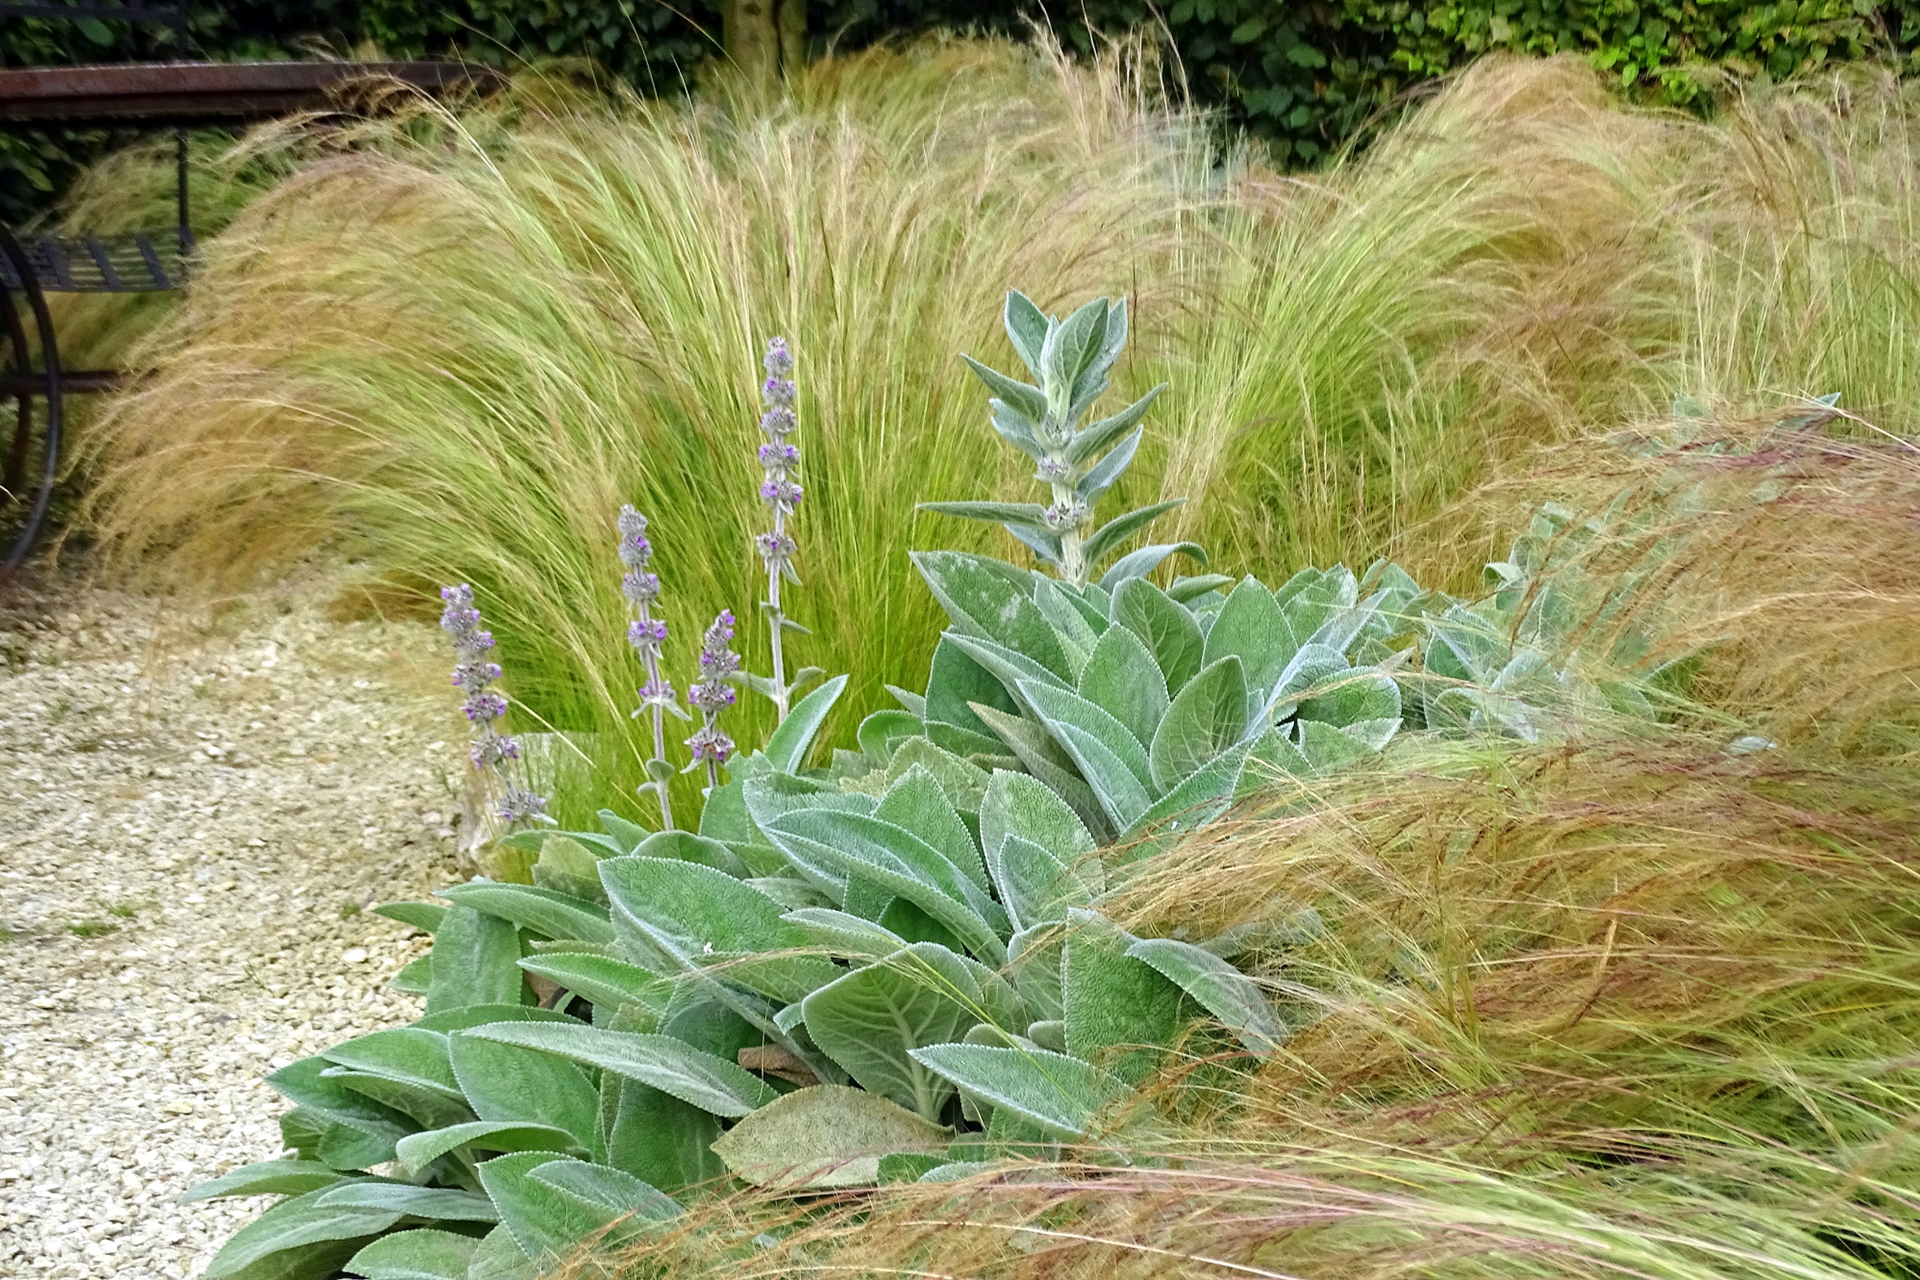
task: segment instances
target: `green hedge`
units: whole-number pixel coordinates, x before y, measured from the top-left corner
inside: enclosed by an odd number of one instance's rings
[[[1834,61],[1893,55],[1909,70],[1920,35],[1920,0],[1784,0],[1772,4],[1725,0],[1637,3],[1632,0],[1478,0],[1420,3],[1409,0],[1086,0],[811,0],[808,27],[816,47],[846,46],[937,27],[1022,32],[1030,15],[1045,17],[1075,46],[1090,47],[1089,31],[1164,24],[1197,99],[1274,144],[1275,155],[1292,164],[1312,164],[1408,89],[1488,51],[1582,52],[1638,99],[1687,106],[1703,100],[1703,66],[1781,79]],[[584,55],[647,92],[676,93],[717,49],[720,10],[709,0],[381,0],[243,0],[191,7],[189,43],[196,54],[218,58],[296,56],[319,45],[340,52],[371,45],[401,57],[454,53],[498,65],[519,58]],[[0,29],[0,65],[122,60],[168,52],[170,37],[120,23],[12,20]],[[103,135],[68,134],[45,142],[0,138],[0,216],[14,217],[45,202],[75,166],[111,141]]]

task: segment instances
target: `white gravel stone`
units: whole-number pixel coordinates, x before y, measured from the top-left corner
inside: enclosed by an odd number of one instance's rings
[[[445,687],[440,633],[418,622],[331,621],[313,601],[333,597],[325,582],[298,583],[204,615],[158,601],[44,581],[0,590],[0,1021],[0,1275],[65,1280],[197,1276],[222,1242],[270,1201],[177,1202],[186,1188],[241,1164],[277,1155],[283,1101],[260,1080],[266,1072],[353,1035],[417,1018],[419,1001],[386,988],[387,979],[426,948],[427,938],[365,909],[379,902],[421,897],[456,878],[449,814],[459,811],[466,727]]]

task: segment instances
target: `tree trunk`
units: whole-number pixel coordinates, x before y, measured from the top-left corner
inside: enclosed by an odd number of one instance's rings
[[[741,74],[762,91],[770,91],[777,82],[780,70],[780,33],[776,23],[776,0],[726,0],[723,11],[723,41],[726,54]]]
[[[806,0],[777,0],[777,28],[781,70],[783,75],[790,76],[797,73],[805,62]]]

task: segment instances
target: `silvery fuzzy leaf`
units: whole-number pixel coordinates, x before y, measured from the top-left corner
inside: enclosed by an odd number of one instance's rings
[[[1180,576],[1166,590],[1167,596],[1177,603],[1186,604],[1192,607],[1191,602],[1221,587],[1232,585],[1233,580],[1229,576],[1221,574],[1205,574],[1190,577]]]
[[[1230,653],[1216,660],[1186,684],[1168,707],[1150,743],[1149,764],[1156,793],[1165,794],[1246,735],[1248,694],[1241,657]]]
[[[377,1236],[394,1226],[405,1214],[387,1209],[321,1207],[318,1202],[329,1190],[321,1189],[278,1202],[239,1230],[223,1246],[207,1266],[205,1275],[216,1280],[238,1273],[273,1254],[298,1250],[323,1251],[314,1247]],[[351,1247],[341,1246],[340,1262],[360,1247],[357,1243]]]
[[[1063,428],[1071,423],[1069,412],[1083,369],[1096,357],[1104,340],[1109,304],[1107,299],[1099,298],[1084,304],[1048,333],[1043,346],[1041,361],[1047,413],[1051,424]]]
[[[913,764],[890,785],[874,812],[874,817],[909,830],[940,853],[984,894],[991,891],[979,847],[931,770],[921,764]]]
[[[1138,427],[1083,476],[1076,486],[1075,493],[1091,507],[1118,481],[1133,460],[1144,432],[1144,427]]]
[[[1069,1141],[1086,1137],[1099,1114],[1125,1097],[1125,1087],[1116,1079],[1084,1061],[1046,1051],[951,1043],[913,1050],[913,1058],[955,1084],[1015,1114],[1050,1135]]]
[[[849,973],[807,996],[802,1014],[814,1042],[864,1088],[932,1122],[953,1092],[951,1085],[909,1056],[912,1049],[954,1040],[979,1021],[983,994],[957,954],[931,943],[917,943]]]
[[[872,761],[883,763],[890,757],[898,740],[924,735],[925,727],[921,718],[908,712],[891,709],[881,709],[870,714],[861,721],[856,731],[856,740],[862,753]]]
[[[284,1158],[254,1163],[232,1170],[217,1178],[197,1184],[180,1197],[181,1204],[209,1199],[266,1194],[296,1195],[333,1186],[349,1176],[321,1162]]]
[[[588,1154],[579,1138],[563,1129],[548,1124],[510,1121],[474,1121],[410,1135],[396,1145],[396,1156],[410,1176],[417,1176],[437,1158],[462,1147],[501,1153],[533,1150],[564,1154]]]
[[[796,704],[768,738],[763,753],[776,769],[791,774],[799,772],[825,719],[846,686],[848,677],[843,674],[828,681]]]
[[[1173,555],[1186,555],[1204,568],[1208,562],[1208,556],[1200,545],[1191,541],[1172,544],[1156,544],[1136,549],[1117,560],[1104,572],[1098,585],[1109,592],[1115,590],[1124,582],[1132,578],[1144,577]],[[1223,577],[1221,581],[1232,581]]]
[[[1062,971],[1066,933],[1066,925],[1048,922],[1017,933],[1009,942],[1007,970],[1020,997],[1038,1019],[1061,1019],[1064,1015],[1063,976]]]
[[[743,1116],[777,1096],[763,1081],[736,1065],[667,1035],[629,1033],[550,1023],[502,1023],[474,1029],[468,1034],[558,1055],[657,1087],[717,1116]]]
[[[1180,988],[1149,965],[1126,954],[1132,937],[1097,914],[1076,909],[1071,913],[1064,963],[1064,1009],[1068,1051],[1080,1060],[1095,1062],[1128,1084],[1139,1085],[1157,1071],[1188,1015]]]
[[[924,718],[926,714],[926,699],[924,695],[889,684],[884,684],[883,688],[897,701],[904,710],[918,718]]]
[[[1097,635],[1089,622],[1073,602],[1070,588],[1043,577],[1036,582],[1033,599],[1035,606],[1053,629],[1055,637],[1067,658],[1068,668],[1076,682],[1080,679],[1088,656],[1097,640]]]
[[[1052,325],[1046,316],[1034,303],[1018,290],[1009,290],[1004,311],[1004,322],[1007,334],[1018,356],[1036,378],[1041,377],[1041,359],[1047,335]]]
[[[435,933],[448,909],[444,904],[421,902],[394,902],[373,907],[371,912],[403,923],[428,934]]]
[[[955,633],[1003,645],[1049,671],[1060,681],[1071,680],[1069,664],[1050,624],[1034,604],[1032,578],[1004,562],[955,552],[916,552],[910,556],[936,598],[949,615]]]
[[[1036,843],[1016,835],[1007,835],[989,858],[1001,900],[1016,931],[1065,920],[1067,908],[1091,906],[1100,892],[1100,868],[1096,862],[1084,872]]]
[[[730,1170],[753,1185],[774,1185],[784,1189],[870,1186],[879,1180],[881,1157],[900,1152],[943,1152],[953,1133],[874,1093],[836,1085],[818,1085],[788,1094],[740,1121],[714,1145]]]
[[[1344,726],[1366,721],[1391,720],[1398,722],[1402,711],[1399,687],[1392,679],[1375,668],[1354,668],[1336,674],[1332,679],[1317,681],[1297,705],[1296,716]]]
[[[1039,845],[1064,863],[1078,863],[1097,848],[1096,841],[1070,805],[1035,776],[1004,770],[995,770],[979,809],[979,827],[983,850],[996,851],[1009,836],[1018,836]],[[1006,896],[1005,887],[1001,887],[1002,901]]]
[[[1039,426],[1016,408],[997,397],[989,400],[990,410],[990,424],[1001,437],[1037,462],[1045,460],[1050,451],[1039,439]]]
[[[1268,694],[1280,681],[1283,673],[1299,647],[1271,593],[1250,575],[1240,581],[1227,598],[1206,637],[1204,656],[1208,667],[1230,655],[1239,657],[1247,690],[1256,694]]]
[[[939,501],[916,503],[916,510],[985,522],[997,522],[1021,525],[1030,528],[1044,530],[1048,529],[1045,519],[1046,508],[1039,504],[986,501]]]
[[[1146,749],[1116,718],[1076,694],[1025,680],[1019,690],[1023,699],[1033,706],[1053,737],[1069,753],[1116,829],[1125,830],[1150,804],[1151,775]]]
[[[1169,698],[1161,671],[1144,642],[1127,627],[1114,626],[1098,638],[1082,669],[1078,693],[1119,720],[1144,745],[1150,744],[1168,708]]]
[[[1040,723],[979,705],[974,708],[978,715],[992,725],[994,731],[1031,775],[1072,809],[1087,830],[1099,838],[1111,837],[1113,829],[1093,790],[1080,775],[1072,759]]]
[[[1124,348],[1127,331],[1126,301],[1124,297],[1109,304],[1103,328],[1090,335],[1082,367],[1075,379],[1066,421],[1075,422],[1107,388],[1109,372]]]
[[[474,1237],[430,1228],[416,1228],[382,1236],[360,1250],[345,1264],[346,1273],[372,1280],[468,1280],[471,1261],[479,1243]]]
[[[1136,425],[1169,384],[1162,383],[1153,388],[1126,408],[1115,414],[1095,421],[1073,437],[1064,450],[1064,457],[1071,465],[1079,466],[1118,440]]]
[[[966,653],[949,632],[937,642],[930,666],[922,714],[923,720],[942,722],[970,732],[986,735],[993,732],[971,709],[972,704],[981,703],[1011,714],[1019,712],[1019,706],[1001,679]]]
[[[598,1091],[578,1066],[570,1062],[520,1047],[485,1040],[470,1029],[448,1035],[452,1066],[477,1120],[549,1125],[571,1133],[578,1144],[591,1149],[598,1135]]]
[[[499,883],[478,877],[467,883],[438,891],[455,904],[475,909],[554,940],[577,940],[595,943],[612,942],[614,933],[603,906],[594,901],[535,886]]]
[[[1141,530],[1160,515],[1185,504],[1186,498],[1177,498],[1138,508],[1117,517],[1103,525],[1085,540],[1083,550],[1089,566],[1096,564],[1117,548],[1125,540]]]
[[[1196,946],[1170,939],[1141,939],[1130,944],[1126,954],[1148,964],[1175,983],[1223,1023],[1254,1053],[1269,1053],[1277,1049],[1288,1033],[1264,996],[1252,980],[1224,960]]]
[[[1041,564],[1053,567],[1061,566],[1063,555],[1059,535],[1045,529],[1038,529],[1018,524],[1007,524],[1003,526],[1009,534],[1032,551]]]
[[[1296,721],[1293,730],[1299,749],[1316,773],[1325,774],[1354,762],[1374,758],[1378,754],[1369,745],[1339,728],[1321,721],[1303,720]]]
[[[1030,421],[1038,423],[1045,419],[1048,405],[1047,397],[1039,388],[1009,377],[963,354],[961,358],[993,394]]]
[[[1205,642],[1194,615],[1172,600],[1160,588],[1142,578],[1132,578],[1120,583],[1113,593],[1111,611],[1113,622],[1135,632],[1147,645],[1163,675],[1170,695],[1177,694],[1187,681],[1201,669]]]

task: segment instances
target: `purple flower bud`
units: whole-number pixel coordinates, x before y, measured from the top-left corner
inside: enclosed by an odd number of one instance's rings
[[[771,506],[782,506],[790,510],[799,504],[803,495],[803,490],[801,486],[776,474],[764,481],[760,489],[760,496],[765,503]]]
[[[770,378],[785,378],[792,372],[793,360],[783,337],[777,336],[769,340],[767,350],[763,359],[763,366]]]
[[[617,529],[623,541],[632,541],[642,539],[648,526],[648,519],[630,504],[624,504],[617,519]]]
[[[795,386],[792,381],[782,378],[769,377],[762,385],[762,398],[768,405],[791,408],[795,401]]]
[[[761,466],[770,471],[787,469],[797,465],[799,458],[799,452],[796,446],[783,442],[760,445],[758,456]]]
[[[649,604],[659,596],[660,584],[658,576],[654,573],[636,570],[623,575],[622,586],[623,594],[630,602],[641,605]]]
[[[1088,508],[1084,502],[1076,501],[1055,503],[1044,511],[1043,518],[1049,527],[1056,530],[1065,531],[1076,529],[1085,523],[1088,516]]]
[[[454,687],[471,692],[482,690],[488,684],[501,676],[501,669],[497,663],[462,662],[453,669],[451,682]]]
[[[791,407],[775,406],[764,413],[760,421],[762,432],[777,440],[792,432],[798,423]]]
[[[736,699],[736,694],[733,688],[717,681],[697,682],[688,689],[688,703],[703,712],[714,713],[733,705]]]
[[[546,800],[536,794],[521,788],[509,786],[503,799],[499,816],[511,823],[529,819],[540,819],[545,817]]]
[[[471,695],[464,705],[463,709],[469,721],[478,723],[492,720],[505,714],[508,704],[505,696],[492,692],[482,692]]]
[[[638,691],[643,707],[674,703],[677,696],[672,682],[663,677],[657,680],[651,680],[641,686]]]
[[[1050,457],[1040,461],[1037,479],[1049,482],[1063,479],[1072,474],[1073,469],[1072,465],[1062,460]]]
[[[664,642],[667,636],[667,624],[663,619],[648,619],[631,621],[628,630],[628,640],[635,649],[644,651],[649,648],[656,648]]]
[[[694,764],[707,763],[714,765],[724,765],[734,752],[735,745],[732,739],[722,731],[709,724],[704,725],[685,741],[685,745],[691,749]]]
[[[730,643],[734,636],[735,617],[730,610],[722,610],[703,637],[699,663],[703,679],[709,683],[717,683],[740,669],[740,657],[731,650]]]
[[[519,759],[518,743],[511,737],[489,733],[474,741],[469,752],[475,767],[482,769],[497,766],[506,761]]]

